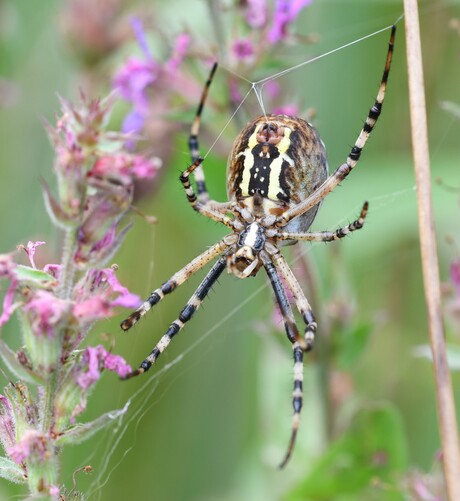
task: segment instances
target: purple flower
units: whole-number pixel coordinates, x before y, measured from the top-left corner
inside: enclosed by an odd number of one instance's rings
[[[41,246],[39,245],[43,245],[47,242],[41,241],[33,242],[29,241],[26,247],[22,245],[18,245],[18,249],[23,249],[26,253],[28,255],[32,268],[36,269],[36,266],[34,261],[34,257],[36,249],[36,247]]]
[[[268,34],[268,39],[270,43],[274,44],[286,38],[288,25],[296,19],[302,9],[312,3],[312,0],[277,0],[276,2],[272,26]]]
[[[281,106],[280,106],[273,108],[272,113],[275,114],[279,115],[298,116],[299,114],[299,107],[295,104],[289,104]]]
[[[40,432],[36,430],[30,429],[24,432],[20,441],[8,449],[7,452],[11,459],[19,465],[32,455],[36,455],[40,460],[44,460],[47,453],[47,448],[46,437]]]
[[[95,383],[100,377],[101,370],[106,369],[117,373],[122,378],[132,371],[132,368],[127,364],[123,358],[117,355],[114,355],[107,351],[101,344],[95,347],[87,347],[83,355],[82,361],[87,370],[79,374],[77,381],[81,388],[87,389]]]
[[[247,5],[246,20],[248,24],[251,28],[258,29],[262,28],[266,25],[268,16],[267,13],[268,9],[266,0],[247,0]]]
[[[246,61],[246,62],[252,60],[255,52],[252,42],[248,39],[238,39],[233,42],[231,49],[233,53],[237,60]]]
[[[30,301],[23,307],[28,316],[35,335],[39,336],[45,336],[53,339],[56,334],[56,328],[63,320],[65,316],[70,310],[70,306],[69,302],[57,298],[53,293],[43,290],[37,290],[31,297]]]
[[[159,74],[160,68],[158,64],[152,60],[145,61],[135,58],[130,58],[115,76],[113,86],[120,94],[122,98],[132,103],[135,111],[139,114],[147,113],[149,101],[147,93],[148,87],[152,85],[157,79]],[[138,132],[133,130],[128,130],[123,126],[124,132]]]
[[[177,72],[185,57],[190,46],[191,39],[190,34],[184,33],[179,35],[176,39],[175,46],[172,54],[170,58],[166,63],[166,68],[168,72],[172,73],[169,77],[174,78],[174,73]]]
[[[49,488],[49,492],[50,496],[54,499],[59,499],[60,489],[58,486],[54,485],[50,485]]]
[[[112,354],[108,352],[104,359],[104,368],[110,371],[117,373],[119,377],[123,378],[133,370],[122,357],[118,355]]]
[[[89,173],[90,176],[103,177],[112,177],[116,175],[121,177],[143,179],[151,179],[155,176],[162,164],[161,159],[154,157],[150,159],[141,155],[137,155],[121,152],[116,154],[103,156],[97,160]]]
[[[13,260],[13,258],[11,254],[0,254],[0,278],[2,278],[9,277],[9,278],[13,277],[16,265]]]
[[[117,306],[121,306],[129,308],[133,308],[138,306],[140,302],[140,297],[129,292],[129,290],[121,285],[115,275],[115,270],[111,268],[99,270],[90,270],[84,279],[76,288],[76,303],[72,310],[75,317],[86,322],[108,317],[113,314],[113,308]]]
[[[3,309],[2,313],[0,317],[0,327],[6,324],[15,310],[19,305],[19,303],[13,303],[14,296],[17,284],[17,281],[13,279],[11,282],[6,294],[5,295],[3,303]]]
[[[43,269],[43,271],[54,277],[56,279],[60,278],[59,277],[59,274],[61,269],[61,265],[57,264],[46,264]]]
[[[122,128],[124,132],[133,134],[140,133],[150,112],[151,99],[150,92],[155,84],[160,91],[161,82],[169,82],[167,92],[171,94],[171,81],[174,86],[178,71],[190,46],[190,36],[185,33],[179,35],[176,40],[175,47],[171,56],[165,63],[159,63],[155,61],[150,51],[142,24],[138,18],[133,18],[132,24],[138,43],[144,55],[144,59],[136,58],[129,58],[115,76],[113,82],[114,89],[118,91],[122,98],[131,103],[132,109],[123,122]],[[128,141],[128,147],[132,150],[134,143]]]

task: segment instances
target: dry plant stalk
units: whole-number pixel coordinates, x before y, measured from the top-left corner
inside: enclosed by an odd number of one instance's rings
[[[408,67],[412,140],[417,191],[419,226],[423,276],[428,315],[431,347],[432,351],[443,457],[444,470],[449,500],[453,501],[460,500],[460,453],[455,405],[453,395],[451,378],[448,365],[442,317],[438,262],[435,236],[430,177],[430,168],[422,60],[417,0],[404,0],[404,6],[406,22],[407,60]]]

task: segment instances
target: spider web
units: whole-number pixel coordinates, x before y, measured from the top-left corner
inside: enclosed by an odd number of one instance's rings
[[[182,376],[183,372],[177,371],[177,366],[193,351],[204,344],[208,338],[216,332],[257,296],[271,286],[264,280],[259,287],[251,294],[241,301],[216,323],[209,328],[184,349],[182,353],[160,369],[150,371],[147,377],[143,377],[143,383],[125,405],[130,408],[128,412],[118,417],[114,426],[105,432],[104,440],[99,440],[92,455],[87,458],[86,464],[90,464],[96,455],[102,458],[102,462],[98,465],[87,494],[88,498],[95,499],[101,499],[104,487],[129,454],[135,451],[138,429],[142,421],[161,400],[175,380]],[[257,81],[252,81],[224,67],[224,69],[248,84],[249,89],[206,153],[202,156],[206,158],[215,147],[227,128],[250,96],[255,95],[263,115],[266,111],[263,95],[263,89],[267,83],[278,79],[288,74],[353,45],[364,42],[370,38],[390,29],[390,25],[327,51],[322,54],[287,68]],[[409,183],[398,190],[369,198],[370,204],[374,212],[385,211],[389,206],[393,206],[398,199],[408,197],[415,197],[415,187],[413,183]],[[362,205],[361,201],[337,218],[330,228],[339,227],[356,218]],[[121,451],[121,443],[127,431],[132,428],[135,430],[132,446]],[[302,245],[302,254],[308,254],[318,245],[324,245],[319,242],[313,242],[310,246]],[[160,387],[160,382],[165,375],[168,375],[168,384]],[[434,155],[438,153],[441,148],[440,143],[434,151]],[[295,265],[300,256],[291,260],[291,264]],[[453,120],[444,134],[446,135],[453,124]],[[402,14],[394,24],[398,23],[403,19]],[[150,273],[153,274],[153,261],[152,259]],[[116,455],[117,459],[113,460]]]

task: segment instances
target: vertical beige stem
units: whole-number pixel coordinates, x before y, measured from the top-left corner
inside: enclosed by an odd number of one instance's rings
[[[427,306],[437,399],[445,476],[450,501],[460,501],[460,454],[456,414],[446,350],[442,317],[438,263],[432,205],[428,140],[419,25],[417,0],[404,0],[406,31],[412,141],[416,180],[420,239],[425,295]]]

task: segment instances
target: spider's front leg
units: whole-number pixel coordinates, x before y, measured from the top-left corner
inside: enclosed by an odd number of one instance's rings
[[[167,347],[173,338],[184,326],[192,317],[212,287],[226,267],[227,256],[225,255],[220,257],[198,287],[197,289],[180,313],[178,317],[170,326],[151,352],[140,365],[138,369],[126,375],[123,379],[128,379],[146,372],[157,360],[161,354]]]
[[[240,229],[243,227],[234,219],[233,219],[226,215],[226,212],[230,211],[233,204],[229,202],[222,204],[213,200],[205,202],[200,201],[195,193],[190,181],[190,176],[201,166],[203,159],[199,157],[184,171],[182,173],[179,178],[184,188],[188,200],[193,209],[205,216],[215,221],[220,222],[232,229]]]
[[[277,226],[282,227],[286,225],[291,220],[305,213],[320,202],[343,181],[356,165],[370,135],[374,128],[381,113],[386,91],[388,78],[390,70],[394,46],[396,27],[392,26],[385,66],[375,103],[370,109],[363,127],[345,162],[340,166],[312,193],[304,200],[298,204],[290,208],[277,218],[276,222]]]
[[[201,97],[190,132],[188,143],[188,145],[192,161],[193,163],[200,158],[199,144],[198,139],[201,122],[202,113],[213,78],[217,69],[217,62],[214,63],[207,81],[203,89]],[[209,195],[207,191],[203,169],[201,165],[199,165],[194,172],[194,176],[197,188],[198,196],[200,202],[205,203],[209,201]]]
[[[121,324],[121,328],[126,331],[133,327],[151,308],[162,300],[164,296],[172,292],[194,274],[212,260],[212,259],[226,250],[232,241],[231,234],[198,256],[176,273],[160,287],[151,293],[151,295],[132,313]]]

